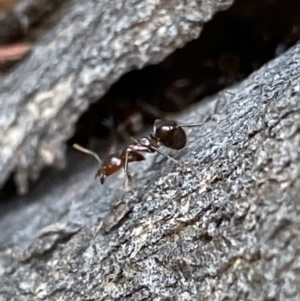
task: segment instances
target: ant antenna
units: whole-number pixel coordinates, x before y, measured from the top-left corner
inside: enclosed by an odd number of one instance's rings
[[[235,96],[237,94],[235,93],[234,93],[228,90],[225,90],[225,92],[231,95]]]
[[[199,126],[204,124],[203,122],[195,123],[190,123],[192,124],[186,123],[179,123],[175,122],[176,126],[179,127],[194,127]],[[156,124],[156,122],[165,121],[161,119],[156,119],[155,122]]]
[[[75,149],[84,153],[92,156],[101,164],[102,162],[98,155],[94,152],[83,147],[78,144],[73,144],[73,148],[75,148]]]
[[[194,127],[203,125],[203,122],[199,122],[201,123],[186,124],[182,123],[184,124],[178,124],[179,127]]]

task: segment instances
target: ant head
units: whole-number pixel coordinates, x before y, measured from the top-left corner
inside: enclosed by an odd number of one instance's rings
[[[124,166],[125,160],[117,154],[111,154],[103,161],[102,165],[98,171],[96,175],[96,177],[99,176],[101,184],[103,184],[107,176],[109,176],[115,173],[121,169]]]
[[[93,156],[100,164],[101,165],[95,176],[95,178],[99,177],[100,179],[100,183],[103,184],[107,176],[109,176],[120,170],[124,165],[125,160],[117,154],[113,154],[109,156],[102,162],[96,153],[93,152],[77,144],[74,144],[73,147],[78,150],[82,152]]]
[[[161,144],[167,147],[177,150],[184,148],[186,144],[186,135],[184,131],[181,126],[180,127],[176,121],[168,120],[161,120],[159,119],[154,122],[154,135],[156,139],[158,139]]]
[[[107,176],[104,172],[103,169],[104,168],[100,168],[97,172],[95,176],[95,180],[98,176],[100,180],[101,185],[102,184],[103,185]]]

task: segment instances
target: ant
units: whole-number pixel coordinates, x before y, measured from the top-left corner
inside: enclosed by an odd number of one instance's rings
[[[188,124],[182,124],[172,120],[164,120],[158,119],[154,121],[153,133],[146,137],[137,140],[131,137],[133,142],[126,147],[121,153],[115,153],[110,155],[102,162],[96,153],[84,148],[78,144],[74,144],[73,147],[78,150],[87,154],[94,156],[101,165],[95,176],[100,178],[100,183],[104,184],[106,178],[123,168],[125,173],[125,187],[126,189],[131,178],[131,176],[128,170],[128,164],[132,162],[137,162],[145,160],[145,157],[139,152],[158,153],[178,164],[180,162],[158,149],[161,145],[176,150],[184,149],[187,141],[187,137],[183,127],[193,127],[202,125],[202,123]]]

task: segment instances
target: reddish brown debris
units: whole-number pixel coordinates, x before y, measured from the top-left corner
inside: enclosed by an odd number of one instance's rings
[[[17,1],[13,0],[0,0],[0,13],[1,11],[4,12],[8,12],[12,10],[13,10],[14,7]]]
[[[0,46],[0,64],[2,63],[16,61],[21,59],[27,54],[30,49],[30,45],[26,43],[19,43],[21,44],[17,44],[5,46]]]

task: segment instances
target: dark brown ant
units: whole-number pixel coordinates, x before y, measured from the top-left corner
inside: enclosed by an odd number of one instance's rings
[[[102,162],[97,154],[76,144],[72,145],[75,149],[94,156],[101,165],[95,176],[100,178],[100,183],[104,184],[106,178],[123,168],[126,176],[125,187],[127,187],[131,176],[128,170],[128,164],[132,162],[136,162],[145,160],[145,157],[139,152],[158,153],[177,163],[180,162],[158,149],[161,145],[175,150],[179,150],[185,147],[187,140],[186,134],[182,127],[193,127],[201,125],[203,123],[187,124],[183,124],[170,120],[162,120],[158,119],[154,121],[153,133],[146,137],[136,140],[132,138],[133,142],[126,147],[120,154],[111,154]]]

